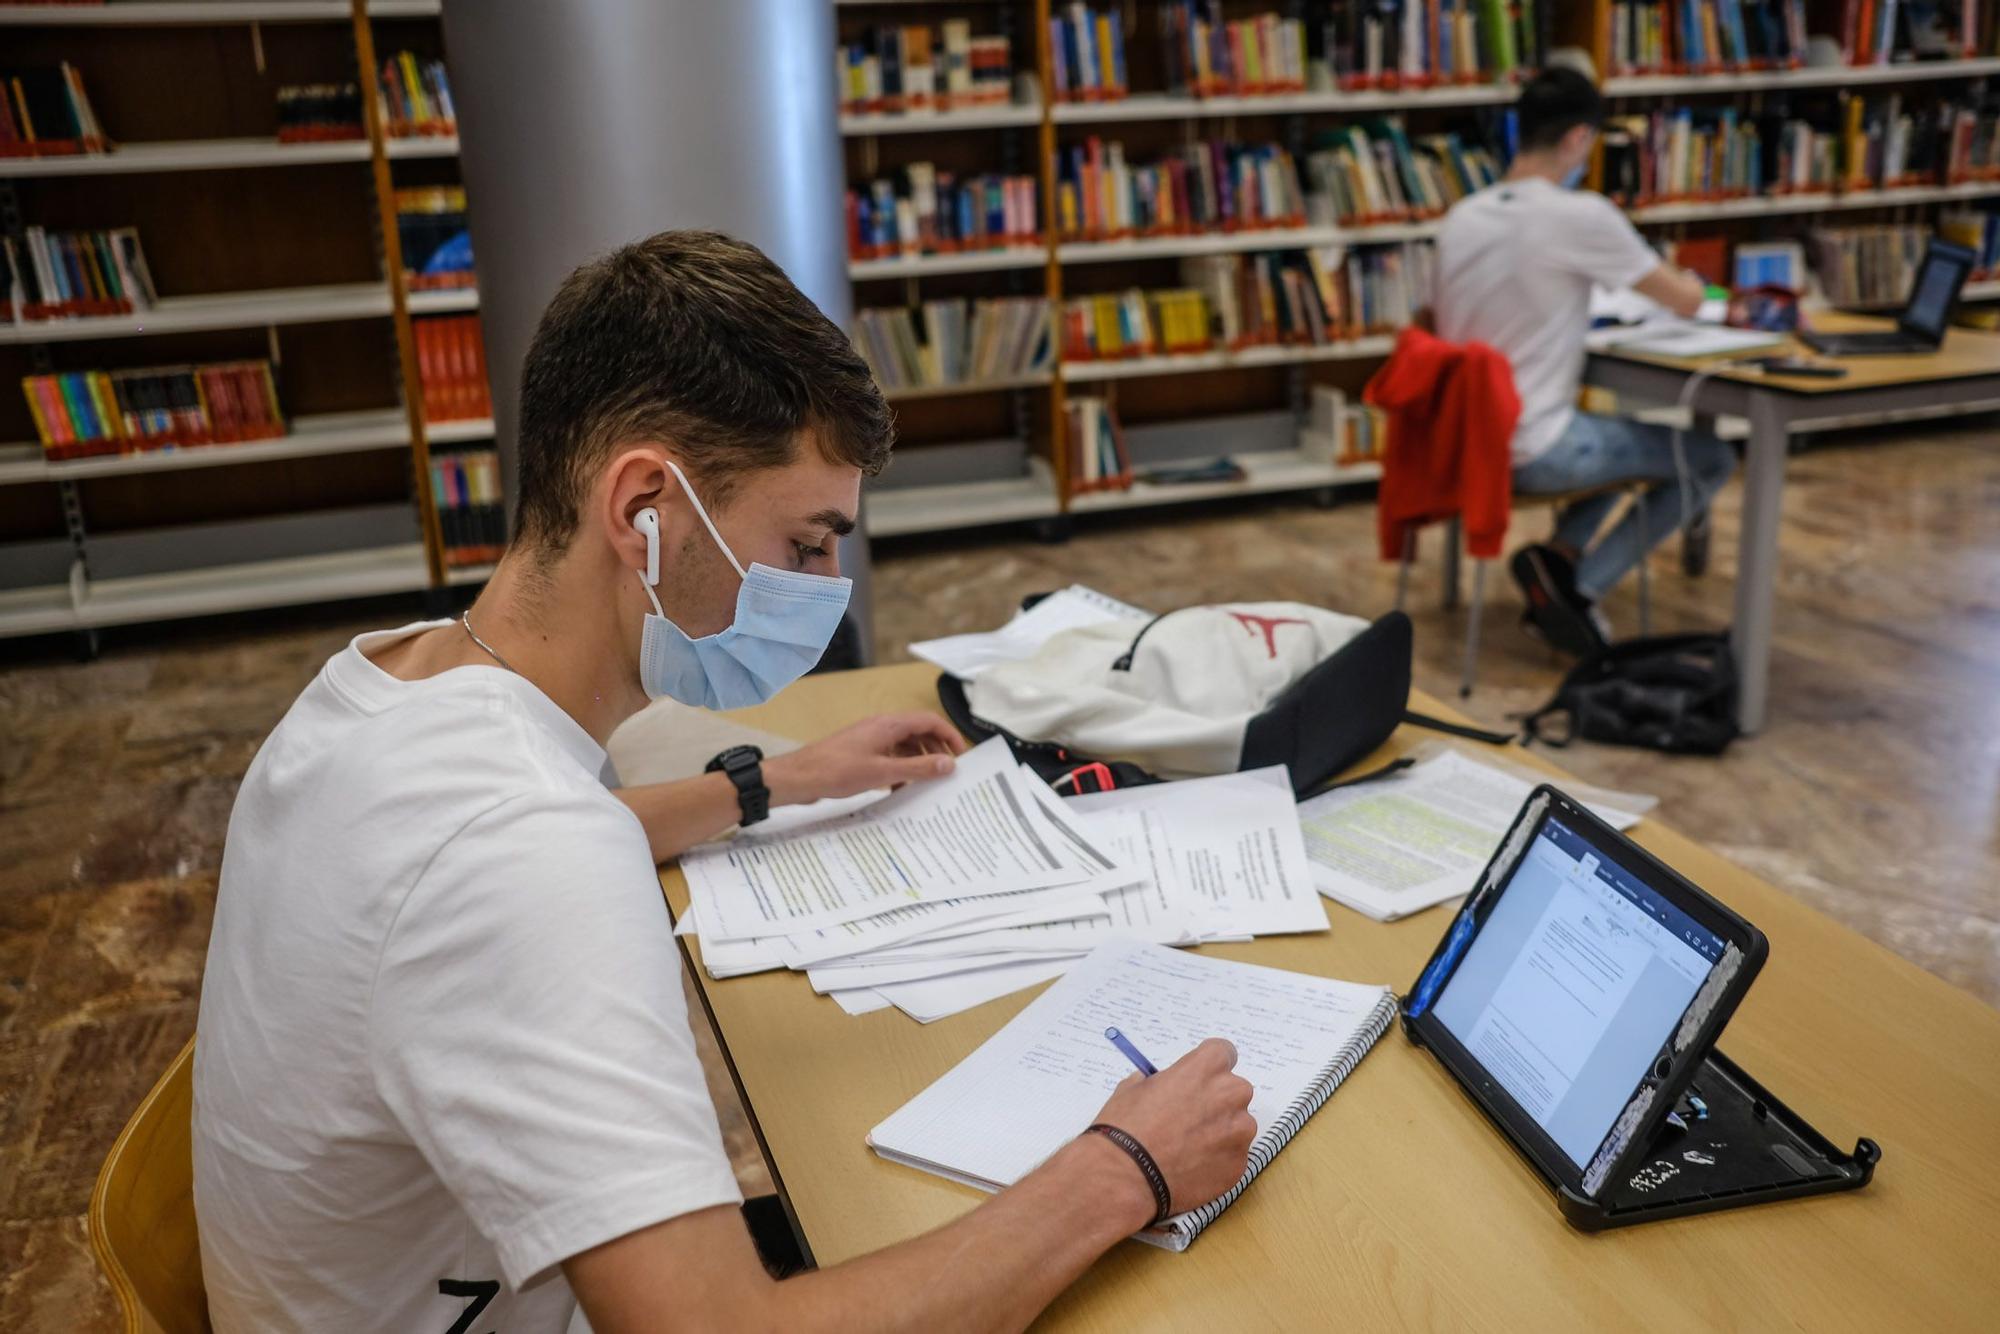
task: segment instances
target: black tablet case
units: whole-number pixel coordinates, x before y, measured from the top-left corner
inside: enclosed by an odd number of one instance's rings
[[[1474,1086],[1443,1060],[1441,1064],[1521,1156],[1556,1191],[1561,1212],[1574,1227],[1589,1231],[1857,1188],[1868,1183],[1882,1152],[1876,1142],[1862,1137],[1851,1155],[1838,1149],[1714,1046],[1711,1036],[1686,1087],[1706,1104],[1706,1119],[1683,1119],[1686,1128],[1663,1122],[1643,1154],[1631,1151],[1595,1199],[1575,1192],[1554,1177]],[[1401,1007],[1404,1034],[1419,1047],[1428,1045],[1409,1012],[1409,998],[1419,989],[1413,984]],[[1626,843],[1636,858],[1652,861],[1651,855],[1580,811],[1603,831]],[[1450,927],[1431,959],[1446,948]],[[1536,804],[1532,795],[1522,817]]]

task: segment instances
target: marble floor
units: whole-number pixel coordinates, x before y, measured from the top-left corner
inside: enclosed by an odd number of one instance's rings
[[[65,643],[0,644],[0,1330],[89,1332],[116,1328],[114,1306],[90,1259],[82,1217],[101,1156],[152,1079],[191,1032],[226,820],[236,784],[259,742],[321,662],[357,631],[419,616],[415,602],[390,600],[119,632],[94,662],[77,664]],[[1783,526],[1771,727],[1716,761],[1578,746],[1559,759],[1591,781],[1659,794],[1661,817],[1947,980],[2000,1005],[2000,436],[1984,427],[1847,437],[1794,459]],[[1096,522],[1059,546],[1007,531],[891,545],[877,553],[878,653],[894,661],[911,638],[994,625],[1026,593],[1081,581],[1154,609],[1214,600],[1301,599],[1370,615],[1391,604],[1394,572],[1373,559],[1371,507],[1273,500]],[[1543,701],[1561,664],[1515,629],[1516,596],[1498,579],[1485,622],[1480,686],[1467,710],[1491,724]],[[1732,485],[1718,505],[1714,574],[1690,581],[1666,555],[1654,564],[1655,629],[1715,627],[1728,621],[1738,493]],[[1437,607],[1434,557],[1415,586],[1419,685],[1447,695],[1455,684],[1463,620]],[[707,1033],[700,1034],[745,1189],[769,1183]],[[1635,619],[1629,590],[1609,607],[1622,629]],[[1543,522],[1530,515],[1516,529],[1523,539]]]

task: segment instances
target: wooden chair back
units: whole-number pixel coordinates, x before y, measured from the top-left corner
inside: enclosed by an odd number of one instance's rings
[[[89,1204],[88,1226],[94,1252],[124,1311],[126,1334],[210,1334],[194,1210],[191,1135],[193,1041],[187,1043],[131,1117],[108,1154]]]

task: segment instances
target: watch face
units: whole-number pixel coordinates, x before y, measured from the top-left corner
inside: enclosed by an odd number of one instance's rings
[[[730,748],[717,755],[711,763],[711,767],[730,771],[746,768],[750,765],[762,761],[762,752],[757,746],[743,745]]]

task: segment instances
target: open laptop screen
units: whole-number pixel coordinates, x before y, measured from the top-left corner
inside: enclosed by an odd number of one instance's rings
[[[1969,249],[1943,242],[1932,241],[1916,276],[1908,303],[1899,321],[1903,329],[1934,343],[1941,341],[1954,303],[1971,269],[1973,256]]]
[[[1623,867],[1611,862],[1552,815],[1528,849],[1435,1006],[1438,1019],[1579,1169],[1591,1160],[1724,949],[1725,942]]]

